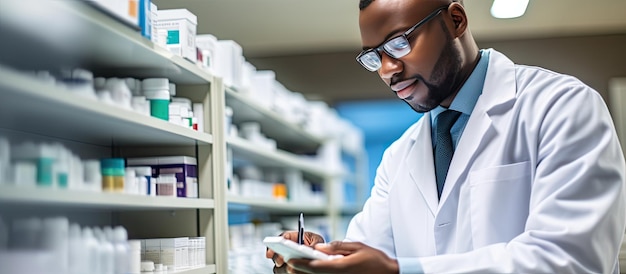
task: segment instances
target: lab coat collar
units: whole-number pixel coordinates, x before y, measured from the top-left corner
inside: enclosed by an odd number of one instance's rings
[[[411,137],[414,141],[411,147],[405,162],[409,171],[410,177],[421,193],[432,215],[435,216],[438,207],[438,203],[435,174],[434,171],[431,135],[431,130],[430,117],[431,113],[427,112],[418,123]]]
[[[502,54],[492,49],[490,53],[489,64],[483,88],[483,92],[479,97],[452,159],[449,171],[440,201],[437,200],[437,194],[432,151],[432,147],[430,118],[431,113],[426,113],[417,124],[410,136],[414,142],[405,160],[411,179],[420,191],[429,208],[431,214],[436,215],[439,210],[445,203],[454,187],[458,182],[470,161],[478,151],[483,141],[488,140],[487,136],[496,132],[494,128],[498,121],[498,117],[507,111],[515,100],[516,94],[515,68],[513,62]]]
[[[469,163],[475,154],[480,152],[480,147],[484,141],[489,139],[488,136],[497,132],[498,118],[509,110],[514,102],[516,97],[516,90],[515,67],[513,62],[502,54],[492,49],[487,49],[491,51],[488,69],[483,88],[483,92],[479,98],[463,133],[451,162],[439,205],[439,209],[444,205],[452,190],[458,182]]]

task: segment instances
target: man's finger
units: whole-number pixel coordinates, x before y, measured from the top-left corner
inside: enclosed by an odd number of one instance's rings
[[[338,241],[334,241],[328,244],[319,244],[315,245],[315,249],[327,254],[336,255],[338,254],[343,255],[347,255],[351,254],[355,252],[362,247],[362,243],[346,242]]]
[[[285,262],[283,257],[276,253],[275,254],[272,258],[273,261],[276,267],[281,267],[283,266]]]

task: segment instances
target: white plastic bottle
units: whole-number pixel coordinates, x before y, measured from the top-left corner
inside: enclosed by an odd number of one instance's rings
[[[68,273],[68,248],[69,226],[69,220],[64,217],[57,217],[55,218],[50,218],[44,219],[42,226],[41,245],[42,249],[53,252],[56,261],[59,267],[60,273]]]
[[[120,226],[117,226],[113,231],[113,240],[115,263],[115,274],[125,274],[130,273],[129,260],[130,251],[129,253],[127,230]]]
[[[130,240],[128,241],[129,247],[129,272],[127,273],[134,274],[140,274],[141,272],[141,241],[139,240]]]
[[[86,265],[88,255],[86,246],[82,236],[81,228],[78,224],[72,223],[69,228],[68,249],[68,273],[72,274],[76,274],[89,273],[89,270]]]
[[[94,228],[94,233],[99,242],[100,250],[100,266],[101,274],[115,274],[114,248],[107,237],[105,232],[99,228]]]
[[[86,273],[102,274],[102,268],[100,264],[101,258],[99,242],[95,237],[92,229],[86,226],[83,230],[83,239],[85,246],[86,253],[85,260],[87,266],[90,271]]]
[[[130,194],[134,195],[138,194],[139,190],[138,181],[136,177],[136,173],[135,169],[131,168],[125,168],[124,183],[124,190],[125,194]]]

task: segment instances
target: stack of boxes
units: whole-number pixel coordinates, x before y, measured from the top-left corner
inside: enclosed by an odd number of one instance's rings
[[[155,264],[161,264],[167,267],[169,271],[178,271],[191,268],[202,267],[206,264],[206,237],[181,237],[177,238],[149,239],[141,240],[141,261],[151,261]]]

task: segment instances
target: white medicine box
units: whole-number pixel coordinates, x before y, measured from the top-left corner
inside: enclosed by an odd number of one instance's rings
[[[197,17],[187,9],[170,9],[166,10],[157,10],[157,30],[160,32],[167,32],[166,46],[169,51],[175,54],[190,60],[195,63],[197,60],[196,43],[197,21]]]
[[[182,237],[178,238],[173,238],[161,239],[161,247],[160,258],[162,264],[168,266],[168,270],[177,271],[188,268],[189,264],[188,250],[189,238],[187,237]]]

